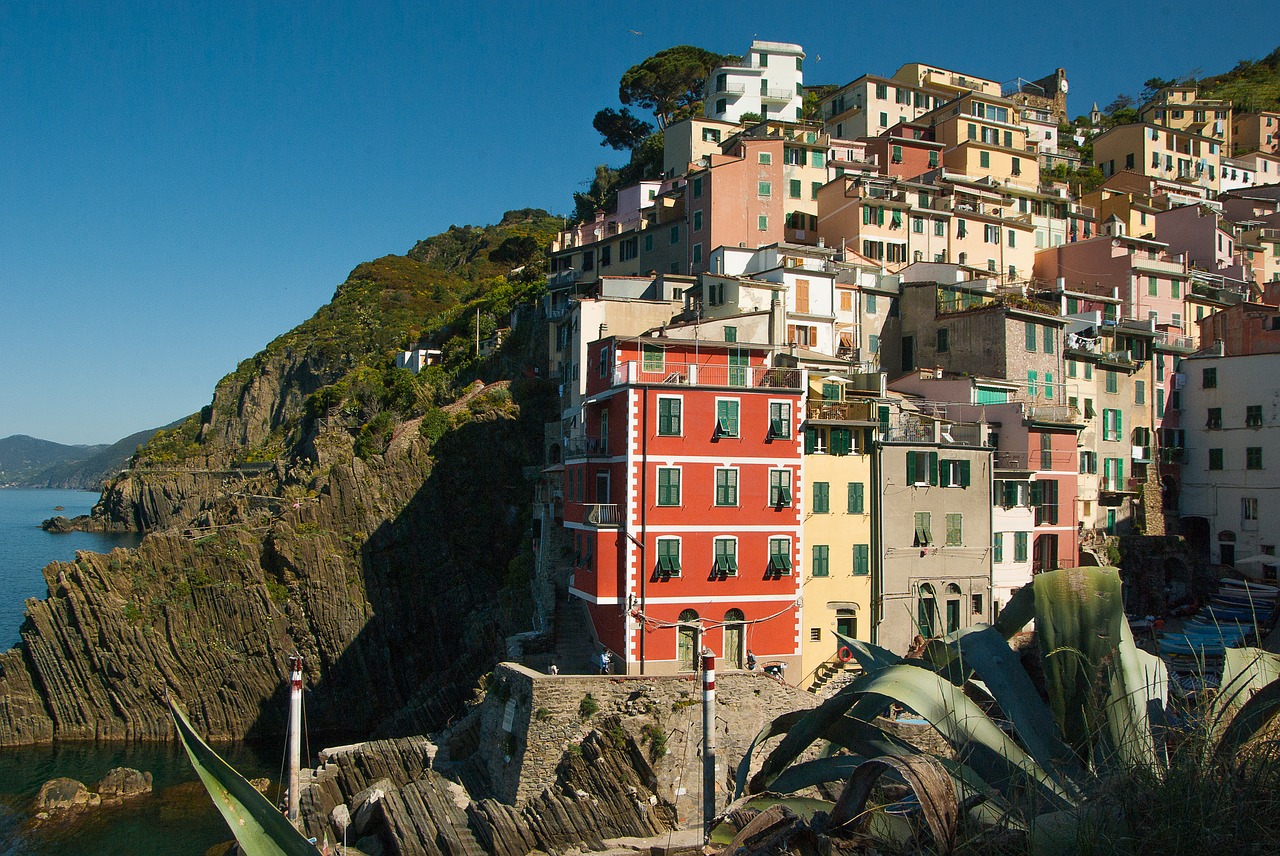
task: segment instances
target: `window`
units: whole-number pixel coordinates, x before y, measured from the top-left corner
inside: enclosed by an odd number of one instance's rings
[[[1220,408],[1208,408],[1207,412],[1206,429],[1221,429],[1222,425],[1222,409]]]
[[[791,404],[787,402],[771,402],[769,406],[770,419],[769,424],[769,438],[774,439],[783,439],[791,437]]]
[[[1118,392],[1118,377],[1117,372],[1110,370],[1106,370],[1105,375],[1105,392],[1114,394]]]
[[[716,538],[714,542],[714,568],[716,573],[727,576],[736,576],[738,568],[737,555],[737,543],[735,538]]]
[[[652,234],[646,234],[644,242],[644,252],[648,253],[653,251],[653,246],[654,246]]]
[[[1079,451],[1079,472],[1082,474],[1097,474],[1097,453],[1092,451]]]
[[[939,484],[943,487],[968,487],[970,483],[971,462],[967,460],[953,459],[940,459],[939,464]]]
[[[999,244],[999,227],[991,224],[984,224],[984,243]]]
[[[913,217],[911,218],[912,232],[916,234],[924,234],[924,218],[920,217]]]
[[[990,168],[990,153],[986,151],[982,151],[980,154],[980,167],[985,168]]]
[[[681,469],[673,467],[659,467],[657,472],[658,478],[658,497],[657,502],[658,506],[679,506],[681,502],[680,482],[681,476]]]
[[[716,506],[736,506],[738,502],[738,470],[730,468],[716,468],[715,473],[716,490],[715,501]]]
[[[947,328],[939,328],[936,332],[937,339],[936,344],[936,350],[940,353],[949,351],[949,332]]]
[[[1262,447],[1246,447],[1246,469],[1253,470],[1259,470],[1263,469]]]
[[[757,222],[758,230],[763,232],[768,230],[769,227],[768,222],[768,215],[758,215]]]
[[[830,484],[827,482],[813,482],[813,492],[812,511],[816,514],[825,514],[830,512]]]
[[[893,145],[891,148],[891,163],[900,164],[903,162],[903,158],[902,147],[899,145]]]
[[[1208,455],[1209,460],[1208,465],[1208,470],[1223,470],[1224,466],[1224,462],[1223,449],[1219,448],[1209,448]]]
[[[716,436],[721,437],[739,437],[739,402],[735,399],[718,399],[716,403]]]
[[[770,470],[769,476],[770,480],[769,505],[776,508],[780,508],[790,506],[792,501],[791,490],[791,472],[788,468],[780,470]]]
[[[1207,389],[1217,388],[1217,380],[1216,367],[1211,368],[1204,368],[1202,371],[1202,388]]]
[[[1025,532],[1016,532],[1014,535],[1014,562],[1026,562],[1028,558],[1029,533]]]
[[[888,114],[885,112],[879,112],[879,125],[883,127],[887,127],[889,123],[888,122]]]
[[[815,577],[825,577],[829,576],[829,545],[813,545],[810,576]]]
[[[1044,378],[1044,398],[1047,400],[1053,400],[1053,377],[1052,373],[1046,372]]]
[[[1004,562],[1003,554],[1004,533],[1000,532],[994,532],[992,546],[993,554],[993,564],[999,564]]]
[[[758,184],[758,195],[762,197],[771,197],[771,182],[767,181],[760,181]]]
[[[971,609],[974,614],[983,614],[983,594],[971,594]],[[995,604],[996,611],[999,612],[999,603],[998,600]]]
[[[762,151],[758,153],[758,163],[762,165],[771,165],[771,153]]]
[[[769,568],[772,573],[783,575],[790,575],[792,566],[791,547],[790,539],[784,538],[771,538],[769,544],[770,549],[769,560]]]
[[[868,340],[868,349],[871,354],[879,354],[879,336],[875,334],[870,334]]]
[[[1245,524],[1244,528],[1256,528],[1256,523],[1259,519],[1258,502],[1257,498],[1245,497],[1241,499],[1241,516],[1242,524]],[[1249,522],[1255,524],[1254,526],[1248,526]]]
[[[936,485],[938,481],[938,454],[934,452],[913,451],[906,454],[906,484],[911,485]]]
[[[856,576],[864,576],[869,575],[870,569],[870,556],[869,545],[865,544],[855,544],[853,547],[853,574]]]
[[[703,211],[698,210],[693,213],[692,226],[693,231],[701,231],[703,227]]]
[[[847,486],[847,511],[851,514],[863,514],[865,507],[864,495],[865,487],[863,483],[857,482],[850,482]]]
[[[811,200],[817,200],[819,191],[824,183],[815,181],[811,183]]]
[[[789,198],[796,199],[801,198],[802,188],[802,181],[798,180],[789,180]]]
[[[939,164],[938,155],[938,151],[934,150],[928,153],[928,168],[937,168]]]
[[[1165,390],[1161,388],[1156,389],[1156,417],[1164,417],[1165,413]]]
[[[705,142],[719,143],[721,139],[720,129],[704,128],[702,132],[703,140]],[[724,74],[718,78],[718,87],[717,91],[725,91],[725,87]]]
[[[958,513],[949,513],[945,515],[946,523],[946,546],[963,546],[962,518],[962,514]]]
[[[913,546],[919,547],[924,546],[929,546],[932,541],[930,526],[931,526],[930,519],[931,516],[929,512],[916,512],[914,516],[915,532],[915,536]]]
[[[810,642],[816,642],[821,641],[822,633],[821,628],[810,628]],[[815,576],[818,574],[814,574]]]
[[[946,225],[944,220],[934,220],[934,235],[938,237],[945,237],[946,233]]]
[[[693,245],[692,250],[692,258],[691,260],[693,264],[697,265],[701,263],[703,258],[702,246],[701,242]]]
[[[1115,409],[1103,409],[1103,441],[1120,441],[1122,438],[1123,429],[1122,425],[1123,421],[1122,411]]]
[[[665,361],[665,350],[655,345],[644,344],[641,349],[642,355],[642,371],[646,373],[660,373],[664,371]]]
[[[1037,397],[1038,393],[1039,377],[1038,371],[1027,371],[1027,392],[1029,397],[1033,399]]]
[[[1025,326],[1024,332],[1025,344],[1025,350],[1033,353],[1037,351],[1038,338],[1037,333],[1037,325],[1031,322],[1024,322]]]
[[[1141,380],[1136,380],[1134,386],[1134,401],[1135,405],[1145,405],[1145,382]]]
[[[876,295],[872,294],[865,294],[865,307],[867,314],[874,315],[877,311],[877,302]]]
[[[1052,436],[1049,432],[1041,432],[1039,435],[1040,457],[1040,469],[1045,470],[1051,470],[1054,468],[1053,463]]]
[[[1043,329],[1043,352],[1047,354],[1051,354],[1055,353],[1055,332],[1052,327],[1046,326]]]
[[[1246,427],[1262,427],[1263,423],[1262,407],[1257,405],[1251,405],[1246,407],[1246,419],[1245,421]]]
[[[1053,479],[1032,482],[1032,503],[1035,508],[1035,525],[1057,525],[1059,519],[1058,508],[1058,481]]]
[[[680,556],[681,544],[679,538],[659,538],[656,543],[657,549],[657,571],[664,576],[680,576],[681,566]]]
[[[692,182],[692,197],[696,199],[702,197],[703,181],[702,177],[695,177]]]

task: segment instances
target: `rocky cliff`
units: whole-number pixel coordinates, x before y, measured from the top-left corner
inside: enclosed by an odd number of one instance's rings
[[[529,629],[530,484],[524,472],[540,460],[542,429],[556,389],[534,378],[531,321],[520,324],[503,351],[483,362],[472,357],[461,334],[477,312],[488,327],[507,320],[513,306],[536,295],[537,284],[509,282],[487,260],[485,246],[505,246],[503,235],[548,229],[556,221],[538,212],[514,212],[499,226],[452,235],[447,245],[474,244],[455,263],[477,276],[441,268],[438,261],[393,256],[357,267],[330,304],[221,380],[209,407],[139,448],[128,471],[108,485],[91,518],[56,522],[55,528],[128,529],[147,533],[139,549],[87,554],[45,568],[49,598],[29,601],[20,645],[0,656],[0,745],[79,739],[169,740],[172,732],[163,703],[166,693],[181,698],[196,726],[215,739],[278,734],[283,728],[285,658],[296,649],[305,657],[311,731],[364,735],[421,733],[456,715],[478,679],[502,656],[505,636]],[[392,365],[393,351],[424,336],[446,345],[447,364],[415,376]]]

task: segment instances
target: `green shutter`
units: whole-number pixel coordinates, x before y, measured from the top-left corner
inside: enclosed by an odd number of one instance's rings
[[[886,433],[889,429],[890,421],[890,410],[889,406],[878,406],[878,419],[881,431]]]
[[[1042,483],[1034,481],[1030,483],[1030,507],[1039,507],[1042,502]]]
[[[864,514],[864,484],[860,482],[852,482],[848,484],[848,512],[851,514]]]
[[[1003,533],[998,532],[993,534],[993,564],[1003,563]]]
[[[814,482],[814,488],[813,509],[814,513],[829,513],[829,483],[825,482]]]
[[[853,571],[854,575],[862,576],[869,574],[869,545],[863,544],[855,544],[853,548]]]
[[[908,452],[906,456],[906,481],[908,485],[912,485],[916,484],[917,480],[916,454],[912,452]]]
[[[962,460],[959,462],[960,476],[960,487],[966,487],[970,486],[971,480],[971,462],[968,460]]]
[[[814,428],[806,428],[804,432],[804,450],[805,454],[814,454],[816,450],[817,440],[817,430]]]
[[[929,485],[938,485],[938,478],[939,460],[938,453],[934,452],[929,452]]]

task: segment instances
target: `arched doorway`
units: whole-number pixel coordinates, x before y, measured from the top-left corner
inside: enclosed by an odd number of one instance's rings
[[[745,617],[743,611],[736,609],[730,609],[724,615],[724,643],[723,658],[725,668],[743,669],[745,646]]]
[[[697,644],[697,628],[692,625],[699,619],[697,611],[686,609],[680,613],[678,620],[680,625],[677,629],[677,668],[681,671],[696,671]]]
[[[918,589],[917,612],[917,619],[918,633],[926,638],[934,637],[937,633],[938,625],[938,617],[935,591],[932,585],[926,583],[920,585]]]
[[[962,592],[958,585],[951,583],[946,586],[947,597],[946,604],[946,633],[952,633],[960,629],[961,615],[961,602]]]

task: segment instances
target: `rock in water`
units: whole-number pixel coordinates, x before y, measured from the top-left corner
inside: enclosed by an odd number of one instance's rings
[[[99,794],[90,792],[84,784],[74,779],[62,777],[49,780],[41,787],[35,799],[34,813],[38,814],[43,813],[49,815],[67,811],[77,811],[98,806],[101,800]]]
[[[118,767],[110,770],[98,784],[98,793],[103,804],[119,803],[152,792],[152,773],[142,772],[132,768]]]

